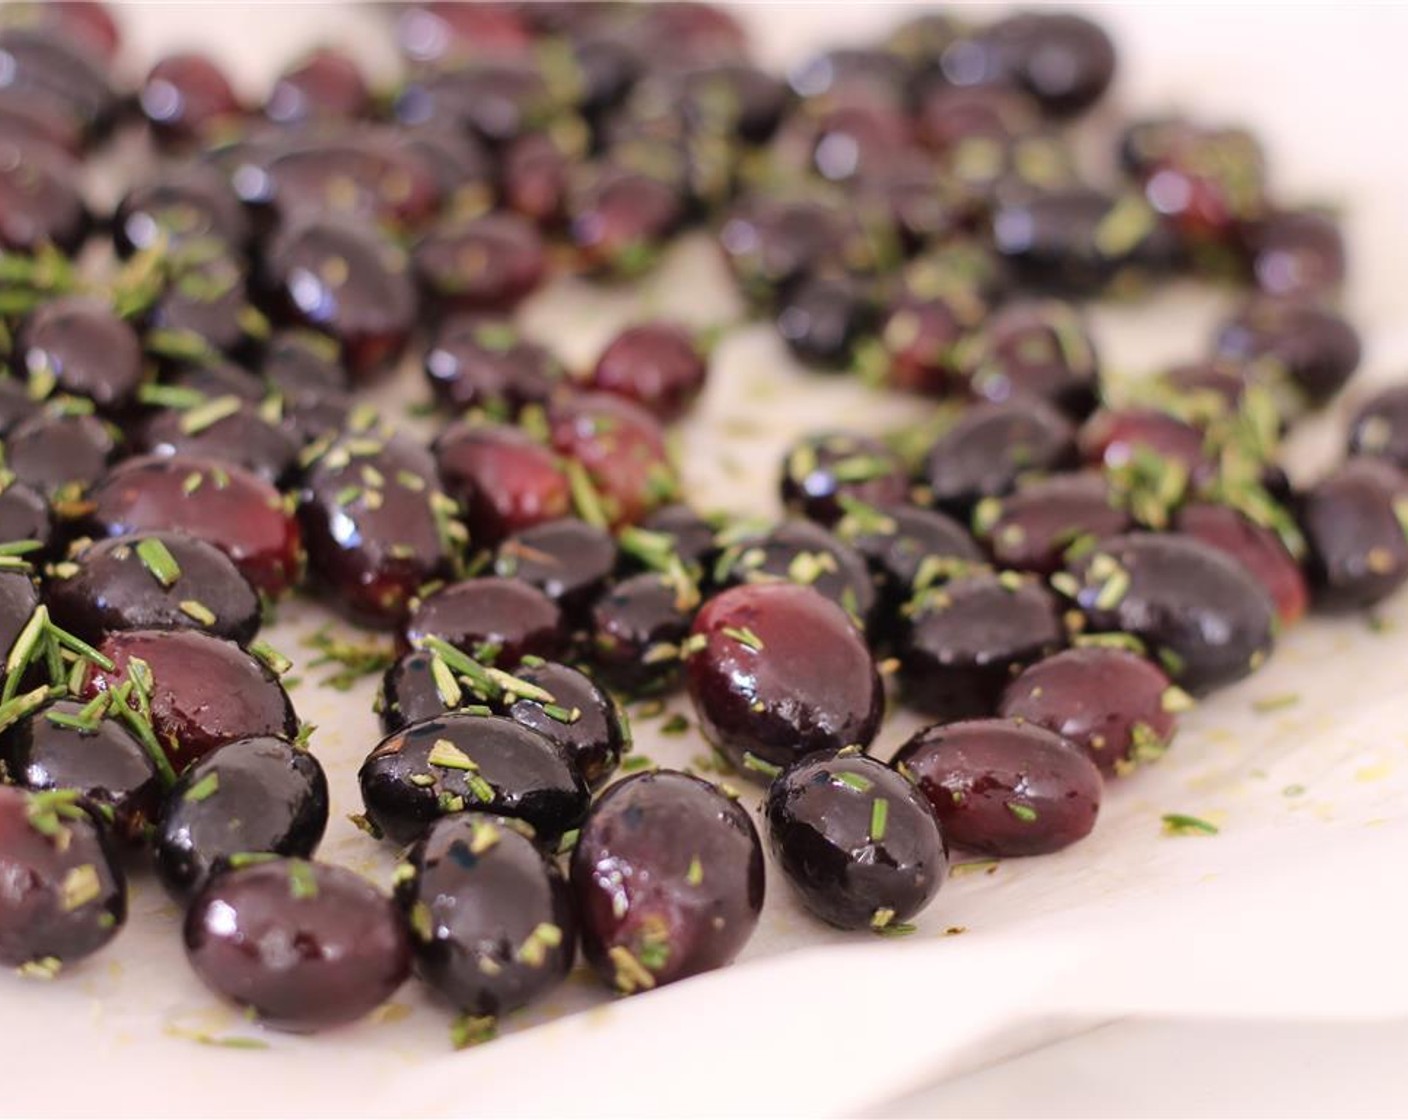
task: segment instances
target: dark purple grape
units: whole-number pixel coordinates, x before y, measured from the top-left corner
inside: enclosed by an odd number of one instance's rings
[[[680,677],[682,645],[688,636],[698,602],[698,593],[692,584],[654,571],[630,576],[615,584],[593,605],[589,622],[590,640],[587,656],[593,670],[615,689],[635,696],[669,690]]]
[[[241,359],[254,358],[269,334],[268,322],[249,302],[246,286],[246,265],[228,250],[222,249],[217,253],[202,247],[197,255],[194,249],[185,260],[173,255],[171,281],[147,314],[147,322],[154,334],[149,335],[149,347],[168,345],[174,336],[177,346],[203,347]]]
[[[764,899],[764,864],[761,844],[748,813],[708,783],[675,771],[639,774],[613,785],[596,804],[583,827],[571,861],[571,884],[581,930],[584,955],[606,984],[625,995],[647,990],[729,964],[754,932]]]
[[[1401,469],[1408,469],[1408,385],[1395,385],[1381,390],[1369,398],[1360,406],[1351,423],[1348,440],[1348,453],[1353,456],[1366,456],[1384,458]]]
[[[1105,477],[1092,471],[1035,480],[1003,498],[986,499],[975,508],[974,527],[999,567],[1048,576],[1063,567],[1065,551],[1079,541],[1096,541],[1132,529],[1131,517],[1119,505]]]
[[[715,568],[720,584],[759,583],[783,580],[812,587],[842,608],[859,628],[864,629],[875,623],[877,593],[866,562],[858,552],[826,529],[809,521],[791,519],[764,533],[745,536],[725,549]]]
[[[979,405],[966,412],[933,446],[926,459],[924,477],[933,494],[934,503],[942,510],[964,517],[982,498],[1000,497],[1013,491],[1024,475],[1063,470],[1073,466],[1076,458],[1075,432],[1069,421],[1052,407],[1035,399],[1020,399],[1004,403]]]
[[[151,533],[98,540],[55,569],[46,589],[46,601],[55,623],[91,643],[99,643],[107,632],[131,630],[199,629],[246,645],[255,637],[261,622],[260,598],[233,562],[213,544],[179,533]]]
[[[1199,256],[1212,257],[1210,263],[1219,264],[1240,251],[1243,230],[1263,217],[1267,211],[1265,154],[1257,140],[1244,129],[1233,127],[1208,127],[1172,117],[1136,122],[1127,128],[1120,142],[1121,163],[1138,179],[1151,205],[1173,223],[1196,260]]]
[[[649,174],[603,163],[581,182],[569,198],[569,235],[576,252],[578,267],[590,274],[605,274],[627,279],[639,276],[653,267],[667,240],[676,232],[684,219],[684,206],[677,187]]]
[[[1362,346],[1356,329],[1336,312],[1311,302],[1265,298],[1253,302],[1221,327],[1214,344],[1219,357],[1237,361],[1272,360],[1280,366],[1281,372],[1315,404],[1324,403],[1344,386],[1360,364]]]
[[[0,489],[0,545],[31,541],[38,542],[40,555],[51,551],[54,545],[54,521],[45,498],[32,488],[18,482],[12,482]]]
[[[456,129],[433,125],[398,129],[394,135],[394,142],[415,154],[435,176],[443,202],[442,213],[471,215],[482,213],[489,209],[495,198],[496,162],[486,147],[469,134]]]
[[[857,353],[862,374],[892,388],[932,397],[944,397],[960,386],[965,375],[956,361],[963,352],[959,344],[981,324],[987,313],[985,302],[965,283],[952,279],[939,285],[940,290],[922,295],[906,289],[890,303],[877,329],[876,349],[862,349]]]
[[[696,617],[691,638],[694,643],[686,664],[689,689],[705,737],[745,774],[787,766],[814,750],[838,750],[847,746],[868,747],[878,730],[883,715],[884,693],[873,658],[846,614],[813,589],[786,583],[767,583],[734,588],[710,599]]]
[[[878,508],[853,506],[836,526],[835,533],[864,557],[876,582],[887,637],[903,605],[919,589],[982,565],[984,555],[970,533],[959,523],[936,511],[903,505],[894,505]]]
[[[1138,192],[1114,196],[1079,185],[1034,193],[1024,192],[1000,202],[991,219],[994,246],[1023,285],[1072,298],[1095,296],[1111,286],[1150,274],[1168,273],[1177,262],[1179,246],[1174,231]]]
[[[502,155],[500,176],[502,200],[505,206],[545,230],[558,228],[565,221],[573,167],[580,152],[574,152],[574,146],[549,133],[530,133],[512,142]]]
[[[875,327],[875,309],[870,290],[860,282],[846,276],[817,276],[802,281],[784,295],[780,302],[776,318],[778,332],[792,354],[806,366],[825,369],[843,369],[854,360],[856,344]]]
[[[158,811],[164,790],[155,765],[143,744],[124,725],[75,701],[59,700],[17,721],[0,734],[0,762],[9,781],[31,791],[71,790],[109,812],[114,835],[132,844],[143,842]]]
[[[497,577],[479,577],[447,585],[424,599],[412,613],[403,630],[403,640],[408,647],[420,647],[428,637],[435,637],[471,656],[510,669],[528,655],[552,659],[564,650],[567,638],[560,609],[544,592],[522,580]]]
[[[260,371],[269,391],[279,398],[284,420],[305,444],[340,432],[347,426],[352,407],[347,376],[339,361],[336,344],[324,336],[304,331],[281,331],[274,336],[266,348]]]
[[[673,466],[662,425],[653,415],[622,397],[604,393],[578,393],[556,399],[548,410],[551,444],[560,455],[581,465],[591,485],[580,489],[592,490],[602,518],[614,529],[637,522],[678,496],[679,480]]]
[[[69,255],[79,250],[89,229],[89,215],[79,187],[80,171],[77,165],[57,151],[34,146],[24,147],[11,140],[0,140],[0,248],[21,253],[34,253],[50,245]]]
[[[516,426],[464,419],[449,426],[436,441],[435,452],[443,486],[464,513],[470,539],[478,546],[491,547],[513,533],[571,515],[573,507],[571,488],[564,467],[554,452]]]
[[[985,322],[973,353],[965,355],[964,363],[973,395],[990,402],[1005,402],[1020,398],[1035,399],[1055,407],[1077,421],[1094,410],[1099,394],[1099,363],[1086,325],[1071,305],[1056,301],[1027,301],[1008,304]]]
[[[543,282],[548,264],[543,239],[533,224],[514,213],[493,213],[466,220],[454,220],[435,226],[418,242],[413,253],[413,267],[427,303],[442,312],[510,311]]]
[[[550,701],[540,696],[515,698],[504,713],[517,722],[536,731],[556,744],[569,761],[573,763],[593,790],[600,789],[614,773],[627,746],[627,737],[621,713],[612,697],[579,670],[561,664],[547,662],[540,664],[521,664],[514,675],[552,696]]]
[[[509,58],[486,58],[469,65],[428,73],[404,85],[394,105],[395,118],[402,124],[414,126],[430,123],[464,129],[491,146],[501,147],[543,125],[558,106],[543,72],[530,62]]]
[[[692,334],[679,323],[656,321],[633,326],[617,334],[602,352],[587,382],[595,390],[621,395],[644,408],[666,423],[677,420],[689,410],[704,389],[708,371],[707,359]]]
[[[34,398],[29,389],[28,383],[6,375],[0,377],[0,437],[6,436],[21,422],[39,412],[43,403]]]
[[[1087,836],[1095,825],[1102,794],[1101,772],[1078,746],[1043,728],[1016,720],[992,719],[953,723],[921,730],[902,747],[892,763],[915,783],[933,808],[949,844],[999,857],[1035,855],[1056,851]]]
[[[788,71],[788,82],[796,96],[809,100],[823,99],[819,102],[901,105],[905,96],[905,88],[911,70],[903,56],[888,50],[864,47],[833,48],[808,57]]]
[[[1021,668],[1064,647],[1067,638],[1056,599],[1032,578],[1010,573],[977,572],[920,592],[905,612],[896,649],[901,663],[900,678],[906,704],[943,722],[982,717],[994,714],[1005,686]]]
[[[478,1017],[500,1016],[524,1006],[563,982],[575,961],[577,931],[568,886],[556,864],[514,826],[519,822],[478,813],[468,813],[436,822],[406,857],[411,874],[397,881],[396,899],[416,935],[414,946],[417,972],[433,989],[465,1013]]]
[[[436,655],[424,650],[412,650],[399,657],[383,676],[376,704],[376,708],[383,734],[388,735],[410,724],[433,718],[462,706],[480,703],[478,696],[472,692],[466,694],[460,681],[445,686],[437,677],[433,665]]]
[[[569,623],[580,624],[587,619],[592,605],[601,595],[617,564],[617,549],[614,539],[605,530],[575,518],[565,518],[529,528],[506,539],[499,545],[494,557],[494,573],[502,577],[519,579],[540,590],[561,609]]]
[[[449,501],[435,486],[436,475],[431,455],[404,435],[350,434],[331,446],[307,471],[299,512],[313,573],[329,592],[335,607],[364,624],[387,628],[398,626],[409,612],[411,600],[426,582],[449,576],[462,541],[452,518]]]
[[[1316,607],[1338,611],[1367,608],[1384,600],[1408,579],[1408,541],[1405,537],[1404,514],[1408,506],[1408,482],[1397,468],[1382,459],[1354,458],[1325,477],[1303,494],[1299,516],[1309,549],[1308,570]]]
[[[76,119],[91,138],[107,130],[120,108],[122,95],[115,89],[107,74],[103,58],[89,50],[90,40],[73,35],[65,26],[9,26],[0,31],[0,49],[8,62],[0,76],[0,89],[32,95],[56,110]]]
[[[784,460],[780,497],[787,509],[824,525],[832,525],[842,517],[847,500],[873,506],[885,506],[904,502],[909,488],[908,473],[900,456],[878,439],[852,432],[834,431],[804,437],[792,445]]]
[[[0,785],[0,879],[7,887],[0,895],[0,964],[52,977],[61,966],[74,963],[102,948],[120,931],[127,917],[126,879],[123,870],[96,815],[70,790],[30,793]]]
[[[17,342],[16,366],[28,376],[31,384],[48,391],[54,388],[61,392],[87,398],[104,412],[120,412],[132,403],[144,378],[144,359],[140,340],[135,330],[113,312],[107,301],[87,296],[63,296],[43,304],[26,320]]]
[[[1271,597],[1282,625],[1290,625],[1302,617],[1309,605],[1310,591],[1299,561],[1289,550],[1284,531],[1295,545],[1303,545],[1288,512],[1276,510],[1283,523],[1280,530],[1253,520],[1238,509],[1210,502],[1195,502],[1182,506],[1172,523],[1175,530],[1201,540],[1235,560],[1250,573]]]
[[[590,792],[582,776],[553,741],[513,720],[471,712],[451,712],[407,726],[384,739],[367,757],[358,775],[368,820],[385,836],[402,845],[417,839],[437,818],[471,809],[522,819],[547,843],[580,824],[590,804]]]
[[[685,570],[698,582],[707,583],[719,550],[716,541],[718,530],[717,519],[712,519],[683,504],[675,504],[660,508],[643,520],[637,528],[654,536],[654,544],[663,545],[663,551],[679,559]],[[619,537],[623,561],[638,561],[642,558],[631,550],[630,543],[640,539],[629,529]],[[653,558],[661,551],[646,546]]]
[[[868,265],[871,253],[854,214],[847,209],[813,200],[782,199],[756,194],[737,205],[720,228],[719,241],[732,272],[746,296],[758,305],[770,305],[776,295],[826,265]]]
[[[1061,117],[1082,113],[1101,98],[1110,85],[1116,69],[1116,54],[1113,42],[1099,24],[1078,14],[1057,11],[1026,11],[1007,16],[978,37],[993,53],[994,66],[1004,79],[1015,82],[1037,99],[1046,113]]]
[[[320,218],[283,232],[268,249],[264,282],[281,316],[294,325],[305,326],[330,335],[341,344],[344,364],[355,381],[365,381],[389,368],[405,349],[416,315],[415,290],[406,257],[388,241],[363,225],[341,218]]]
[[[1104,773],[1122,775],[1161,757],[1177,733],[1178,714],[1189,706],[1188,696],[1172,686],[1167,675],[1155,664],[1127,650],[1113,647],[1090,646],[1065,650],[1029,666],[1007,687],[998,710],[1000,717],[1044,728],[1081,747]]]
[[[94,508],[87,523],[96,536],[116,536],[147,532],[178,531],[211,543],[231,558],[256,590],[274,598],[283,594],[302,578],[303,556],[298,525],[276,488],[242,469],[203,458],[184,456],[148,456],[125,461],[94,487],[89,496]]]
[[[24,569],[0,569],[0,644],[7,652],[14,648],[16,641],[30,622],[40,602],[39,593],[34,580]],[[5,674],[0,674],[1,683]]]
[[[280,75],[265,100],[264,111],[269,120],[286,125],[328,121],[350,121],[367,115],[372,107],[372,93],[356,62],[339,49],[320,46],[304,56]]]
[[[66,109],[50,103],[45,97],[32,90],[19,90],[12,87],[0,89],[0,142],[14,145],[23,150],[43,148],[57,149],[61,154],[74,158],[81,157],[84,145],[83,122]]]
[[[1160,505],[1175,503],[1182,498],[1188,479],[1198,483],[1211,482],[1216,476],[1217,464],[1205,432],[1195,424],[1155,408],[1132,406],[1116,409],[1100,409],[1079,430],[1080,455],[1089,466],[1100,467],[1115,481],[1138,482],[1145,471],[1156,470],[1160,476],[1155,491],[1170,487],[1166,494],[1155,493]],[[1157,523],[1144,514],[1141,519]]]
[[[679,75],[679,89],[683,99],[678,108],[693,126],[713,134],[732,135],[747,145],[765,144],[776,131],[788,104],[789,94],[785,84],[767,71],[743,62],[732,62],[698,68]]]
[[[1342,233],[1336,220],[1326,213],[1307,209],[1274,212],[1252,227],[1248,239],[1254,278],[1259,289],[1268,295],[1297,297],[1334,294],[1342,285],[1346,275],[1346,250]]]
[[[245,203],[270,207],[279,226],[286,229],[323,218],[344,221],[354,227],[378,226],[397,231],[421,229],[436,217],[442,200],[439,180],[434,169],[416,150],[397,141],[390,133],[367,127],[276,147],[268,160],[263,178],[235,179],[237,190],[243,184],[257,189],[240,191]]]
[[[148,696],[151,732],[177,773],[229,741],[266,735],[293,740],[299,730],[292,704],[275,674],[266,664],[232,642],[195,631],[136,630],[111,633],[101,644],[100,651],[115,665],[111,670],[94,665],[83,682],[81,697],[88,700],[103,692],[111,693],[131,681],[135,696],[129,696],[128,706],[141,716],[140,695]],[[134,675],[130,667],[135,660],[144,663],[147,671]]]
[[[195,456],[239,467],[274,485],[288,482],[297,473],[302,442],[291,428],[268,418],[268,409],[253,406],[232,396],[213,398],[188,409],[164,409],[151,416],[141,427],[136,440],[140,451],[161,456]]]
[[[913,918],[931,901],[942,884],[947,868],[947,845],[929,803],[909,782],[880,762],[862,755],[815,755],[784,771],[770,786],[765,804],[770,846],[790,885],[810,912],[830,924],[845,929],[886,929]]]
[[[465,316],[451,318],[441,326],[425,356],[423,367],[429,383],[439,401],[456,412],[477,408],[512,418],[526,405],[546,403],[553,393],[565,384],[565,371],[547,348],[523,338],[511,321]]]
[[[967,185],[991,187],[993,179],[1004,171],[1013,145],[1018,139],[1036,134],[1041,126],[1035,103],[1019,91],[1004,85],[966,86],[932,82],[920,87],[917,100],[917,126],[919,138],[925,145],[941,155]],[[969,153],[981,153],[987,157],[983,165]],[[980,177],[980,183],[970,183],[972,173]]]
[[[256,737],[227,743],[187,769],[167,794],[155,832],[155,867],[162,884],[176,899],[187,900],[241,854],[268,853],[280,856],[310,858],[321,841],[329,816],[328,786],[322,767],[312,754],[278,738]]]
[[[119,449],[114,429],[96,416],[66,410],[60,403],[35,415],[17,425],[4,439],[5,464],[17,480],[46,495],[56,508],[77,501],[107,474],[109,465],[117,458]]]
[[[1081,608],[1091,631],[1130,633],[1141,640],[1177,683],[1198,694],[1237,681],[1260,666],[1271,651],[1276,627],[1275,608],[1268,594],[1239,563],[1193,536],[1178,534],[1137,534],[1109,538],[1074,562],[1069,572],[1053,577],[1053,582]],[[1398,538],[1406,554],[1408,549],[1400,532]]]
[[[395,31],[396,44],[414,63],[459,62],[482,55],[492,57],[524,55],[533,42],[527,20],[533,13],[535,6],[518,9],[508,3],[415,3],[404,5],[398,10]]]
[[[190,146],[212,137],[219,128],[232,122],[242,115],[243,109],[228,79],[213,60],[204,54],[188,52],[166,56],[157,62],[147,74],[139,95],[140,108],[160,141],[171,146]]]
[[[212,238],[238,254],[244,251],[251,236],[251,225],[238,197],[224,176],[208,164],[188,163],[163,168],[157,177],[132,189],[120,202],[112,219],[114,241],[121,256],[159,247],[177,249]]]
[[[303,1033],[326,1029],[360,1019],[392,996],[411,971],[411,940],[404,919],[393,903],[360,876],[341,867],[277,858],[218,874],[198,892],[187,911],[184,934],[187,957],[198,978],[216,994],[247,1010],[253,1019],[274,1028]]]

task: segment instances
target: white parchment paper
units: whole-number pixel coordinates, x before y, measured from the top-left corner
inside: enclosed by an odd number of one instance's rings
[[[737,967],[629,1000],[612,1000],[584,970],[540,1007],[506,1024],[506,1038],[468,1053],[449,1050],[449,1014],[413,982],[367,1023],[315,1039],[265,1034],[211,999],[187,970],[179,945],[179,915],[150,877],[136,877],[130,926],[112,948],[50,985],[0,979],[0,1112],[103,1115],[656,1114],[806,1114],[860,1112],[943,1075],[1090,1025],[1138,1014],[1355,1020],[1408,1016],[1408,916],[1403,871],[1408,853],[1408,600],[1387,607],[1375,629],[1358,617],[1308,623],[1289,634],[1266,670],[1194,711],[1165,763],[1110,787],[1094,837],[1066,852],[955,877],[907,940],[840,935],[811,922],[772,875],[762,926]],[[1368,342],[1363,386],[1408,374],[1408,273],[1403,211],[1408,165],[1397,119],[1408,84],[1398,52],[1408,37],[1408,9],[1132,5],[1099,9],[1124,51],[1119,89],[1108,112],[1178,109],[1251,124],[1269,143],[1277,181],[1290,199],[1343,204],[1355,258],[1349,305]],[[686,478],[700,504],[772,512],[779,450],[798,433],[836,422],[880,430],[923,407],[795,369],[765,325],[737,329],[718,348],[708,395],[682,432]],[[338,41],[384,69],[391,51],[376,11],[351,5],[128,5],[122,11],[136,71],[160,50],[196,45],[223,57],[252,92],[306,44]],[[586,362],[617,326],[647,312],[704,324],[733,320],[739,310],[706,237],[683,242],[641,291],[603,290],[561,281],[524,310],[525,326],[573,362]],[[321,854],[389,883],[392,855],[353,829],[342,816],[360,808],[354,771],[377,737],[370,679],[347,695],[318,687],[300,640],[328,618],[317,605],[288,604],[269,639],[300,662],[294,699],[331,778],[335,817]],[[1131,375],[1198,354],[1226,297],[1182,288],[1152,304],[1095,309],[1096,334],[1108,367]],[[743,9],[765,60],[781,65],[818,46],[875,31],[903,16],[902,5],[771,5]],[[637,721],[638,749],[662,764],[686,766],[705,749],[696,732],[665,738],[658,719]],[[1298,437],[1291,467],[1305,477],[1335,453],[1348,403]],[[1221,826],[1218,837],[1164,837],[1158,818],[1167,811],[1195,814]],[[424,396],[412,367],[381,395],[390,412]],[[898,714],[876,745],[887,756],[918,724]],[[204,1045],[197,1038],[258,1038],[267,1049],[240,1050]]]

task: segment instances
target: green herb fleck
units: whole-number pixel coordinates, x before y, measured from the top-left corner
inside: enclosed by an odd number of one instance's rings
[[[217,792],[220,784],[219,772],[213,771],[191,786],[182,799],[187,802],[201,802],[207,799]]]
[[[877,843],[884,839],[887,830],[888,812],[888,801],[884,797],[873,800],[870,825],[870,839]]]
[[[163,541],[157,538],[145,538],[136,543],[135,550],[146,570],[165,588],[169,588],[181,578],[181,568]]]
[[[1177,813],[1169,813],[1163,815],[1161,819],[1164,833],[1168,835],[1180,836],[1191,835],[1216,835],[1221,831],[1217,826],[1205,820],[1193,816]]]

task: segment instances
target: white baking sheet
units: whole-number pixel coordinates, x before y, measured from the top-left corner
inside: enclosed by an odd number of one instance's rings
[[[1313,622],[1293,630],[1265,671],[1193,712],[1166,762],[1110,788],[1094,837],[1068,852],[954,878],[905,941],[835,934],[806,918],[774,875],[760,930],[737,967],[629,1000],[613,1000],[583,971],[540,1007],[505,1024],[508,1037],[468,1053],[449,1050],[449,1013],[413,982],[368,1023],[312,1040],[263,1033],[213,1001],[187,970],[179,945],[179,914],[149,877],[135,881],[131,924],[110,950],[49,985],[0,979],[0,1111],[57,1115],[379,1115],[850,1113],[871,1109],[935,1078],[1094,1024],[1140,1014],[1347,1020],[1408,1015],[1408,972],[1400,965],[1408,924],[1401,870],[1408,854],[1408,601],[1396,601],[1373,630],[1360,618]],[[1397,120],[1408,85],[1398,53],[1408,34],[1405,9],[1135,5],[1100,9],[1124,50],[1117,105],[1145,112],[1175,107],[1252,124],[1270,143],[1277,180],[1289,198],[1343,203],[1355,253],[1349,304],[1369,341],[1364,384],[1408,373],[1408,270],[1402,210],[1408,171]],[[709,393],[683,431],[686,477],[701,504],[770,512],[779,450],[794,435],[835,421],[881,429],[921,407],[796,370],[765,326],[735,331],[718,347]],[[122,11],[136,61],[180,45],[212,49],[254,90],[301,46],[330,39],[383,66],[390,48],[370,7],[205,4],[130,6]],[[730,321],[739,310],[705,238],[684,242],[639,293],[560,283],[531,302],[524,323],[570,361],[587,361],[616,326],[646,311],[704,323]],[[335,817],[321,854],[388,883],[392,857],[344,821],[359,806],[354,770],[377,737],[370,680],[348,695],[320,689],[303,665],[293,697],[331,777]],[[1097,310],[1097,337],[1110,367],[1135,374],[1197,353],[1224,298],[1188,289],[1144,305]],[[900,5],[752,5],[742,12],[773,64],[897,21]],[[695,733],[665,739],[657,721],[637,721],[638,749],[662,764],[686,765],[705,748]],[[302,663],[300,639],[327,619],[317,606],[288,604],[269,639]],[[1293,467],[1305,474],[1334,452],[1344,410],[1299,439]],[[1176,810],[1218,822],[1218,837],[1163,837],[1158,818]],[[420,379],[411,371],[384,395],[390,409],[421,397]],[[877,747],[887,754],[916,726],[903,714],[888,723]],[[196,1040],[235,1037],[267,1041],[267,1050],[234,1050]]]

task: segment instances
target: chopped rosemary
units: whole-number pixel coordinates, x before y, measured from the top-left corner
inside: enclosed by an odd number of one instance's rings
[[[746,646],[756,652],[764,650],[764,643],[750,628],[722,627],[721,632],[728,637]]]
[[[614,982],[618,991],[627,995],[654,988],[656,983],[655,978],[629,950],[622,946],[612,946],[607,953],[615,969]]]
[[[321,683],[341,691],[350,690],[360,678],[381,673],[395,663],[395,653],[390,644],[370,641],[359,643],[337,639],[331,633],[331,626],[324,626],[301,642],[305,647],[317,650],[320,656],[309,663],[310,669],[335,664],[343,667],[323,678]]]
[[[494,1016],[479,1016],[463,1015],[454,1021],[450,1030],[451,1043],[455,1050],[462,1050],[483,1044],[496,1038],[498,1033],[497,1021]]]
[[[782,773],[782,768],[763,759],[750,752],[744,752],[742,763],[744,769],[759,773],[771,779],[776,777]]]
[[[102,894],[101,881],[94,865],[86,863],[73,868],[66,873],[60,888],[61,906],[64,911],[73,911],[97,899]]]
[[[703,866],[700,857],[696,855],[692,859],[686,874],[686,882],[692,886],[697,886],[703,883]]]
[[[466,753],[447,739],[437,739],[428,755],[427,761],[431,765],[447,769],[466,771],[476,771],[479,767]]]
[[[318,897],[318,886],[315,874],[311,865],[304,860],[289,860],[287,867],[287,873],[291,898],[298,900],[308,900]]]
[[[1190,835],[1217,835],[1221,830],[1215,825],[1198,817],[1177,813],[1168,813],[1161,817],[1164,834],[1177,836]]]
[[[140,540],[135,546],[135,551],[147,571],[165,588],[169,588],[181,578],[181,568],[165,544],[158,538],[150,537]]]
[[[1038,812],[1029,806],[1016,801],[1009,801],[1005,803],[1005,807],[1012,816],[1025,823],[1030,823],[1038,819]]]
[[[548,950],[561,946],[563,939],[562,930],[553,923],[538,923],[515,953],[519,961],[531,967],[541,967],[546,963]]]
[[[242,404],[241,400],[233,395],[225,395],[188,409],[180,419],[180,428],[185,435],[196,435],[240,411]]]
[[[292,668],[292,661],[264,640],[258,640],[248,645],[249,652],[255,656],[277,675],[282,676]],[[290,680],[285,682],[286,687],[291,687],[294,682]]]
[[[191,786],[184,795],[183,800],[187,802],[202,802],[218,792],[220,781],[218,771],[212,771]]]
[[[631,773],[656,768],[656,763],[646,755],[634,754],[626,757],[622,760],[620,767],[622,773]]]
[[[211,609],[198,600],[189,599],[179,602],[179,609],[186,615],[203,626],[214,626],[218,618]]]
[[[873,782],[861,775],[848,772],[837,772],[832,775],[833,780],[859,793],[867,793],[873,786]]]
[[[888,812],[888,802],[884,797],[873,800],[870,825],[870,839],[875,842],[883,840],[887,830]]]
[[[680,713],[675,713],[663,722],[659,729],[660,733],[669,736],[676,736],[686,733],[691,726],[686,716]]]

